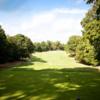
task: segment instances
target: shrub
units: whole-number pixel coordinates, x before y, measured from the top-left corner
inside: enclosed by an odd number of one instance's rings
[[[76,53],[76,58],[75,56],[76,60],[77,60],[82,63],[96,66],[97,64],[98,66],[99,62],[96,58],[96,52],[94,47],[90,44],[89,40],[87,40],[83,41],[85,40],[81,41],[79,45],[77,46]]]
[[[66,47],[67,45],[67,49],[70,54],[70,56],[75,56],[76,54],[76,50],[77,46],[79,43],[81,39],[81,36],[71,36],[68,41]]]

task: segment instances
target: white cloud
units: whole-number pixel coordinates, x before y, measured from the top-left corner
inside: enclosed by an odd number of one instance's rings
[[[76,0],[77,5],[78,4],[81,4],[83,0]]]
[[[19,17],[12,20],[10,19],[9,23],[5,22],[6,23],[0,22],[4,24],[3,25],[7,32],[8,33],[12,35],[11,33],[22,33],[28,36],[34,41],[52,40],[55,41],[55,40],[59,40],[63,42],[66,42],[68,40],[69,36],[77,34],[75,35],[81,35],[81,27],[80,22],[83,17],[83,15],[84,15],[86,11],[83,9],[68,9],[60,8],[62,9],[58,8],[60,9],[54,9],[49,11],[45,11],[38,13],[32,14],[32,13],[28,16],[20,16],[20,19]],[[12,16],[13,18],[13,15]]]
[[[80,14],[85,12],[85,10],[83,9],[66,9],[62,8],[60,9],[55,9],[54,12],[66,14]]]

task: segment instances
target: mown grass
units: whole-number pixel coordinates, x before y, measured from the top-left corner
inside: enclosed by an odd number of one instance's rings
[[[90,66],[83,65],[75,62],[74,59],[68,57],[65,52],[61,51],[56,51],[52,52],[36,53],[35,53],[30,61],[21,63],[14,66],[13,64],[13,68],[3,69],[0,72],[0,100],[76,100],[79,96],[80,100],[100,100],[100,74],[99,70],[95,69]]]
[[[55,69],[69,68],[84,67],[92,67],[90,66],[84,65],[77,62],[72,58],[68,56],[69,55],[65,53],[67,52],[61,51],[50,51],[48,52],[42,52],[33,54],[33,55],[30,61],[27,62],[28,67],[27,65],[26,67],[26,62],[24,65],[22,62],[22,66],[17,65],[19,66],[16,67],[31,68],[38,70],[43,69],[49,69],[47,68],[52,69],[52,68]]]

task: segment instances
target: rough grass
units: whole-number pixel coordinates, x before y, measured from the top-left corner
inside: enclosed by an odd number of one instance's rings
[[[13,68],[3,69],[0,72],[0,100],[76,100],[79,96],[80,100],[100,100],[100,73],[97,69],[93,68],[90,66],[83,65],[75,62],[74,59],[68,57],[65,52],[61,51],[54,51],[52,52],[47,52],[39,53],[35,53],[30,61],[21,63],[16,65],[13,65]]]

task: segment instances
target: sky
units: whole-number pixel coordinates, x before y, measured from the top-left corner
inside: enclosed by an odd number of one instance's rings
[[[0,24],[5,31],[5,33],[12,36],[12,35],[19,34],[24,34],[24,35],[29,37],[33,42],[48,41],[46,40],[56,41],[60,41],[64,43],[66,43],[67,42],[69,37],[73,35],[82,35],[81,31],[82,29],[81,25],[80,24],[81,21],[84,17],[86,12],[88,11],[89,7],[84,1],[85,0],[0,0]]]

